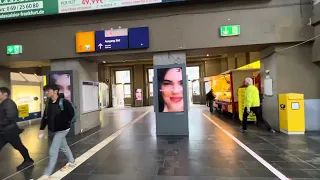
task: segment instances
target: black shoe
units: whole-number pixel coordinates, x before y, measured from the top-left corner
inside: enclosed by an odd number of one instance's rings
[[[35,162],[31,159],[29,160],[25,160],[22,164],[17,167],[17,171],[20,171],[29,167],[33,165],[34,163]]]

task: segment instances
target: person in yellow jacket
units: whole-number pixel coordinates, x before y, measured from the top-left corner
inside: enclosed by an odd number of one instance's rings
[[[246,132],[247,128],[247,119],[250,113],[251,112],[252,112],[256,115],[257,121],[258,122],[263,122],[265,125],[268,131],[275,132],[268,123],[263,119],[262,114],[260,103],[260,96],[259,91],[257,87],[253,85],[253,80],[249,77],[245,79],[245,84],[247,87],[245,93],[245,106],[243,116],[242,127],[242,131],[245,132]]]

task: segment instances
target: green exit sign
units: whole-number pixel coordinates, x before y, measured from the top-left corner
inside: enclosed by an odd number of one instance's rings
[[[7,55],[13,55],[22,54],[22,45],[9,45],[11,46],[7,46]]]
[[[240,25],[230,25],[226,26],[221,26],[220,29],[220,35],[221,37],[236,36],[240,35]]]

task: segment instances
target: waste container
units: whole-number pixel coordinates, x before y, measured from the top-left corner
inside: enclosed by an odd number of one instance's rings
[[[280,131],[287,134],[304,134],[305,132],[305,125],[304,104],[304,95],[302,94],[288,93],[286,94],[279,94],[278,96],[279,104],[278,109],[279,107],[279,113]]]

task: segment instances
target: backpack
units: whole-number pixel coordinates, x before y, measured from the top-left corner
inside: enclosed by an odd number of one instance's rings
[[[66,100],[71,104],[74,110],[74,116],[71,121],[71,123],[75,123],[78,119],[76,111],[76,109],[73,104],[73,102],[72,104],[69,100],[65,99]],[[59,106],[61,111],[65,111],[64,110],[63,102],[64,98],[60,98],[59,101]]]

